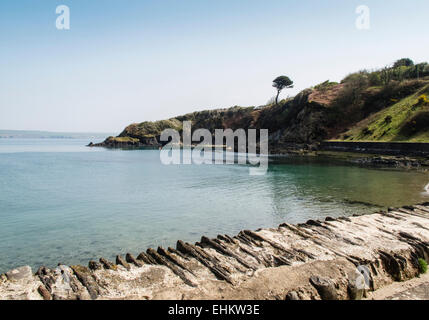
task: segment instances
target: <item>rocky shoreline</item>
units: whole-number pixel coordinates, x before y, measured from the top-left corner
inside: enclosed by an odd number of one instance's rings
[[[396,155],[388,154],[366,153],[365,150],[359,150],[354,152],[337,150],[338,151],[327,150],[320,147],[320,144],[301,144],[292,143],[277,147],[270,147],[270,156],[274,157],[279,156],[305,156],[330,158],[336,160],[341,160],[363,166],[369,166],[385,168],[418,169],[426,170],[429,166],[429,157],[425,156],[414,156],[395,154]],[[104,142],[95,144],[91,142],[87,147],[102,147],[112,149],[157,149],[163,147],[156,138],[151,139],[143,142],[137,139],[133,140],[123,140],[113,137],[109,137]]]
[[[310,220],[303,224],[293,225],[285,223],[275,228],[252,231],[245,230],[234,236],[220,235],[212,239],[203,236],[200,242],[193,244],[178,241],[176,248],[166,248],[150,249],[135,256],[129,253],[125,257],[117,256],[115,263],[102,258],[97,261],[90,261],[88,266],[71,266],[61,265],[53,269],[42,267],[34,274],[29,266],[12,270],[0,276],[0,299],[43,299],[47,300],[104,299],[307,299],[360,299],[370,292],[398,281],[412,279],[420,274],[418,259],[429,260],[429,203],[400,208],[392,208],[387,211],[367,215],[339,218],[327,218],[323,221]],[[356,285],[358,266],[365,266],[369,272],[369,287],[365,290]]]

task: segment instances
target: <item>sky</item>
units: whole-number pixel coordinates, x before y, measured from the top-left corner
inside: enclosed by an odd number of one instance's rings
[[[288,75],[295,83],[295,87],[282,93],[281,98],[294,95],[304,89],[327,80],[338,81],[351,72],[382,67],[404,57],[410,57],[416,62],[429,61],[429,42],[427,37],[429,4],[428,0],[325,0],[125,0],[18,0],[1,0],[0,5],[0,129],[63,131],[68,132],[119,132],[130,123],[159,120],[199,110],[239,106],[258,106],[266,104],[275,94],[271,80],[280,75]],[[56,7],[64,4],[70,8],[70,30],[56,29]],[[370,28],[364,30],[356,28],[356,8],[362,5],[369,6]]]

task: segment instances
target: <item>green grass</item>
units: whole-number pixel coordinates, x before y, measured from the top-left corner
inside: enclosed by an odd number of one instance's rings
[[[429,101],[427,97],[429,94],[429,84],[415,93],[387,108],[370,116],[356,125],[344,134],[344,140],[349,141],[382,141],[387,142],[391,141],[406,142],[429,142]]]
[[[426,273],[428,268],[428,264],[424,259],[420,258],[418,259],[419,269],[419,270],[421,274],[425,274]]]
[[[128,137],[110,137],[109,140],[122,143],[135,142],[135,143],[140,141],[139,140],[139,139]]]
[[[130,136],[148,138],[152,138],[160,135],[162,131],[168,128],[174,129],[180,131],[182,128],[182,124],[179,120],[175,119],[167,119],[169,120],[164,120],[152,122],[147,121],[137,124],[133,124],[129,126],[121,133],[120,137],[126,137]]]

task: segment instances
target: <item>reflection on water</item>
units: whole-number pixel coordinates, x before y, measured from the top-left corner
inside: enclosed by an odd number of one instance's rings
[[[383,207],[410,204],[429,200],[429,194],[423,191],[429,180],[426,173],[368,169],[320,159],[302,158],[284,158],[272,161],[266,176],[249,176],[248,167],[239,165],[195,165],[167,166],[161,165],[158,150],[126,151],[84,148],[89,141],[73,140],[18,141],[0,139],[0,272],[23,264],[53,266],[60,262],[69,264],[83,263],[101,256],[112,259],[115,254],[131,252],[136,254],[150,247],[174,245],[176,240],[197,241],[203,234],[213,236],[222,233],[234,234],[240,230],[275,226],[283,222],[297,223],[312,219],[373,212]]]

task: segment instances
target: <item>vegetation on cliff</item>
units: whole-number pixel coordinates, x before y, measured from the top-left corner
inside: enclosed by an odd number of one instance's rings
[[[204,128],[209,130],[230,128],[234,130],[240,128],[268,129],[272,150],[292,143],[309,144],[324,140],[369,141],[418,141],[429,142],[429,105],[428,101],[429,89],[429,63],[414,64],[412,60],[405,58],[397,61],[391,66],[372,71],[365,70],[350,74],[339,83],[327,81],[299,93],[295,97],[258,107],[234,107],[227,109],[220,109],[195,112],[162,121],[137,123],[130,125],[118,136],[122,139],[133,138],[132,144],[136,144],[136,138],[139,145],[160,145],[159,136],[164,129],[171,128],[182,131],[182,121],[191,121],[193,130]]]
[[[429,101],[427,97],[429,93],[429,85],[426,85],[415,93],[405,98],[400,100],[389,107],[371,115],[355,125],[352,129],[343,134],[344,139],[350,141],[396,141],[419,142],[429,142]]]

